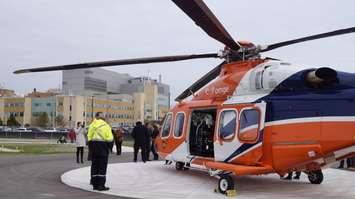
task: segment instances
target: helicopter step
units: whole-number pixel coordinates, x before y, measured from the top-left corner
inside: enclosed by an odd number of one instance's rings
[[[220,162],[207,162],[206,165],[206,167],[219,170],[228,171],[233,173],[238,176],[239,175],[256,175],[269,173],[273,172],[273,168],[270,166],[264,165],[266,166],[250,166],[238,165]]]

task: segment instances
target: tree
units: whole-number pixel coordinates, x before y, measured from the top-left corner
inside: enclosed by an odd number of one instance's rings
[[[0,126],[3,126],[3,122],[0,117]]]
[[[49,118],[47,113],[45,112],[42,113],[41,112],[36,121],[36,125],[40,127],[47,127],[47,126],[49,122]]]
[[[57,126],[59,126],[64,127],[65,125],[64,117],[62,115],[58,115],[57,117],[56,115],[55,122]]]
[[[14,115],[10,115],[10,119],[9,117],[7,121],[7,126],[20,126],[19,121],[18,123]]]

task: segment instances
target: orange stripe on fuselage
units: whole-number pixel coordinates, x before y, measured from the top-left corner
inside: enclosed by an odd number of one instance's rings
[[[291,123],[279,124],[270,126],[266,125],[264,129],[263,148],[263,158],[260,160],[265,164],[269,164],[274,166],[275,170],[282,171],[289,169],[291,167],[300,167],[337,150],[348,147],[355,144],[355,140],[353,140],[353,136],[355,136],[355,122],[347,121],[348,122],[336,121],[327,121],[321,122],[321,118],[319,122]],[[315,156],[311,157],[314,151]]]

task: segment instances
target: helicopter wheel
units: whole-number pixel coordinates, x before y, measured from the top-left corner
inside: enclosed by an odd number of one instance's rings
[[[321,184],[324,178],[322,171],[323,170],[315,170],[317,171],[312,171],[308,173],[308,178],[312,185],[313,184]]]
[[[185,164],[182,162],[176,162],[176,163],[175,167],[177,171],[185,170],[184,169]]]
[[[225,194],[229,190],[233,190],[234,188],[234,183],[233,178],[229,175],[223,174],[222,176],[221,174],[218,184],[218,188],[220,193]]]

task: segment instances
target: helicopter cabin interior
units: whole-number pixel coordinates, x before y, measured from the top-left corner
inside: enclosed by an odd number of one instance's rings
[[[202,109],[200,110],[196,110],[192,111],[191,115],[189,137],[189,146],[190,154],[193,155],[207,157],[214,157],[214,137],[215,131],[216,113],[217,113],[216,109]]]

